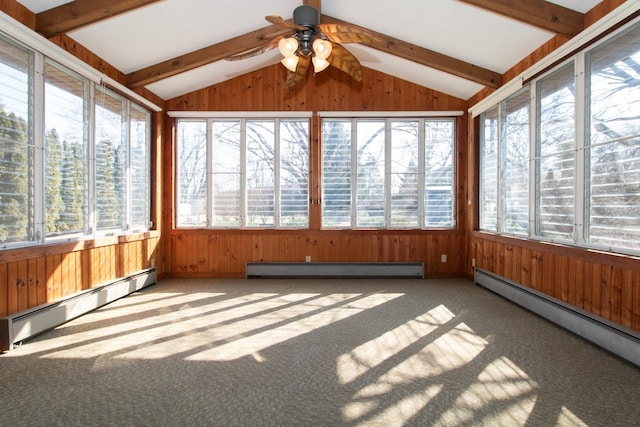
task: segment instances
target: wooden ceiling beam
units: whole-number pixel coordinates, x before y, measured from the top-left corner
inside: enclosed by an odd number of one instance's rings
[[[461,2],[481,8],[522,22],[542,29],[550,32],[570,37],[574,36],[584,29],[584,14],[544,0],[460,0]]]
[[[303,0],[303,5],[306,5],[314,7],[319,12],[321,13],[321,0]]]
[[[179,56],[131,73],[126,76],[127,86],[134,88],[140,87],[196,68],[217,61],[222,60],[227,57],[253,49],[261,46],[266,42],[281,35],[291,34],[291,29],[274,26],[268,26],[204,48]]]
[[[436,69],[480,84],[492,88],[499,88],[502,84],[502,75],[498,73],[441,53],[382,34],[326,15],[322,15],[321,22],[345,25],[365,30],[377,37],[379,41],[360,43],[366,46]]]
[[[42,12],[36,15],[36,31],[49,38],[59,34],[68,32],[135,9],[160,1],[161,0],[76,0]]]

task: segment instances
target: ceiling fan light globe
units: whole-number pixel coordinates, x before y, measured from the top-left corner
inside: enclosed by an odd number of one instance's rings
[[[292,55],[294,56],[285,57],[285,58],[281,60],[281,63],[288,69],[293,72],[297,71],[296,70],[299,59],[298,56]]]
[[[298,47],[298,42],[295,38],[292,37],[288,38],[284,38],[279,41],[278,46],[280,52],[285,58],[289,57],[294,56],[296,51]]]
[[[322,58],[320,58],[316,56],[312,60],[314,68],[314,73],[318,73],[326,69],[330,64],[326,59]]]
[[[320,39],[315,39],[313,43],[313,49],[315,53],[315,57],[319,58],[324,59],[328,58],[332,50],[332,46],[330,42],[326,40]]]

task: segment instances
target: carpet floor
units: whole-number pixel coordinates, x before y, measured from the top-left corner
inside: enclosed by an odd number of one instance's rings
[[[473,426],[623,426],[640,425],[640,369],[469,281],[454,279],[321,280],[167,279],[24,342],[21,346],[0,356],[0,425],[119,426]]]

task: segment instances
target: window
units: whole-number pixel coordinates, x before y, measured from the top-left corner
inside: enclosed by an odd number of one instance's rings
[[[500,172],[499,178],[503,189],[502,195],[501,208],[499,215],[502,231],[509,233],[522,234],[528,234],[529,181],[529,111],[530,99],[529,90],[525,90],[507,99],[503,107],[504,115],[501,128],[501,145],[499,166]]]
[[[130,120],[129,124],[130,144],[130,185],[129,200],[142,202],[130,203],[130,215],[127,224],[127,229],[131,231],[147,230],[150,226],[151,174],[150,131],[151,116],[150,112],[134,104],[130,104]]]
[[[35,239],[35,225],[33,219],[34,200],[32,189],[34,182],[34,146],[29,119],[32,104],[29,87],[29,79],[32,74],[33,54],[7,40],[0,38],[0,206],[0,245],[4,244],[29,241]]]
[[[537,192],[536,196],[537,216],[537,227],[536,234],[543,237],[563,240],[574,239],[575,173],[575,153],[576,149],[575,136],[575,77],[574,64],[572,62],[537,82],[537,109],[538,113],[536,157],[536,175]]]
[[[123,99],[99,87],[96,91],[95,122],[95,188],[96,222],[97,230],[115,230],[124,229],[126,216],[126,182],[127,154],[128,145],[126,141],[126,119],[125,104]]]
[[[149,112],[45,56],[4,36],[0,36],[0,249],[61,240],[67,240],[107,233],[148,229],[150,209],[150,116]]]
[[[481,177],[480,222],[483,229],[514,234],[528,234],[529,186],[529,93],[528,88],[512,96],[484,114],[484,125],[482,131],[481,156]]]
[[[499,115],[497,106],[483,114],[483,126],[481,130],[480,167],[480,228],[486,230],[493,231],[497,231],[498,217],[498,146],[499,139],[498,132]]]
[[[586,185],[587,225],[585,229],[585,241],[600,246],[612,246],[640,250],[640,84],[640,24],[587,53],[588,122],[585,159],[588,179]]]
[[[88,97],[88,82],[71,72],[47,60],[45,67],[45,206],[46,225],[45,232],[47,237],[52,237],[69,234],[83,234],[86,230],[87,219],[86,214],[88,184],[86,167],[88,155],[87,148],[86,122],[88,114],[85,107],[85,101]]]
[[[454,119],[326,118],[322,120],[322,192],[322,226],[326,228],[451,228],[455,226],[454,209],[454,172],[455,123]]]
[[[532,82],[529,86],[481,114],[480,180],[480,228],[484,230],[527,235],[536,238],[624,252],[640,252],[640,84],[640,23],[621,29],[584,51],[580,52]],[[531,149],[527,147],[528,135],[535,135]],[[532,173],[528,171],[528,163],[534,165]]]
[[[177,154],[177,190],[176,225],[180,227],[248,228],[308,228],[309,119],[305,118],[240,118],[184,119],[177,120]]]

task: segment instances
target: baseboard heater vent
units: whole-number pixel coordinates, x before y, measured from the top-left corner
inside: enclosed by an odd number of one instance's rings
[[[79,292],[63,300],[38,306],[0,319],[0,339],[3,351],[7,351],[13,348],[14,344],[45,331],[56,327],[70,320],[143,288],[156,283],[156,268],[151,268],[127,277],[109,282],[98,287]]]
[[[424,263],[366,262],[246,262],[246,278],[253,278],[310,278],[314,277],[329,278],[424,278]]]
[[[521,285],[482,269],[475,269],[474,282],[484,287],[553,322],[564,328],[640,367],[640,334],[634,331],[552,297]]]

